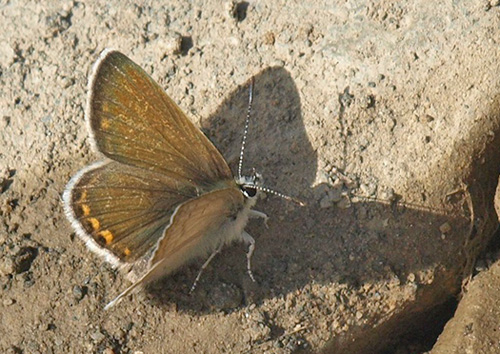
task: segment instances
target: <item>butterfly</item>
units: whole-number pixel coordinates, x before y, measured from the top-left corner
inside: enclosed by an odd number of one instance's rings
[[[227,163],[221,154],[204,134],[197,128],[149,75],[130,59],[118,51],[106,49],[94,65],[89,79],[88,98],[85,116],[93,148],[104,155],[105,159],[85,167],[70,180],[63,194],[65,213],[79,237],[85,241],[88,248],[116,267],[126,269],[133,284],[107,305],[105,309],[112,307],[133,291],[169,274],[195,259],[210,255],[195,280],[194,287],[203,270],[222,247],[235,241],[241,241],[249,245],[247,256],[248,274],[254,280],[249,265],[256,241],[244,230],[249,218],[262,218],[267,221],[267,215],[253,209],[260,191],[270,191],[288,199],[292,198],[262,187],[260,175],[240,176],[245,137],[243,141],[238,177],[234,177]],[[251,85],[249,104],[250,111],[253,85]],[[244,137],[248,127],[248,113]]]

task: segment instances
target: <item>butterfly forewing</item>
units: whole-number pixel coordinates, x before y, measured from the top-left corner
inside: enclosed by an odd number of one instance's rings
[[[154,81],[137,65],[121,53],[111,51],[103,53],[101,60],[96,63],[90,85],[92,94],[87,107],[87,116],[95,145],[100,151],[113,160],[161,173],[173,177],[187,178],[203,187],[225,179],[232,179],[232,174],[227,164],[219,152],[208,139],[185,115],[180,109]]]

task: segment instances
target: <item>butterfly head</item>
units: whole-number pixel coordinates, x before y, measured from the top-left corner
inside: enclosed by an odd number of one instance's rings
[[[251,176],[241,176],[236,178],[236,182],[244,196],[250,199],[256,198],[262,184],[262,176],[254,170]]]

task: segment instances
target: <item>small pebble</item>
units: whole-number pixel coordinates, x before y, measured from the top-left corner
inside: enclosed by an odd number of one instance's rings
[[[16,301],[10,298],[5,298],[7,299],[4,299],[2,303],[3,303],[4,306],[9,306],[14,304],[15,302]]]
[[[340,188],[336,188],[338,189],[333,189],[328,191],[328,196],[333,203],[337,203],[341,201],[342,199],[342,192]]]
[[[332,180],[328,173],[325,171],[322,170],[317,173],[315,184],[316,185],[326,184],[327,185],[332,183]]]
[[[347,209],[351,207],[351,201],[346,197],[347,198],[343,198],[340,202],[337,203],[337,207],[341,209]]]
[[[320,201],[320,208],[325,209],[331,207],[333,204],[331,198],[330,199],[329,195],[325,195]]]
[[[395,201],[397,197],[394,190],[395,189],[389,188],[388,189],[381,191],[380,196],[381,199],[385,201],[389,201],[391,202]]]
[[[264,35],[263,39],[263,43],[266,45],[274,45],[275,41],[275,36],[273,32],[268,32]]]
[[[0,261],[0,275],[7,275],[14,274],[15,272],[15,264],[13,260],[9,257],[7,257]]]
[[[92,339],[96,342],[100,342],[105,339],[105,335],[100,331],[98,330],[90,335]]]
[[[451,231],[451,227],[449,223],[447,222],[443,223],[439,228],[439,229],[443,235],[444,234],[449,233]]]
[[[375,98],[371,95],[364,95],[366,96],[361,96],[359,100],[359,103],[362,109],[367,109],[373,107],[375,104]]]
[[[169,35],[165,42],[164,42],[162,50],[164,54],[168,56],[180,54],[182,51],[182,38],[181,34],[180,34],[176,32],[169,34]]]
[[[360,185],[360,188],[362,192],[365,196],[373,196],[375,193],[377,189],[377,185],[374,183],[370,183],[364,184],[364,183]]]
[[[74,298],[78,301],[82,300],[86,293],[86,288],[84,287],[78,286],[80,285],[75,285],[73,288],[73,292]]]

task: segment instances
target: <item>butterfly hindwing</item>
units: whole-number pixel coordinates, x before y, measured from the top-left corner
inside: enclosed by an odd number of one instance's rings
[[[89,247],[99,253],[103,253],[115,265],[120,262],[132,262],[141,257],[158,242],[169,222],[171,216],[177,206],[186,201],[197,196],[197,190],[195,186],[184,179],[176,179],[157,173],[112,161],[95,163],[83,170],[72,179],[64,195],[66,213],[82,238],[86,240]]]

